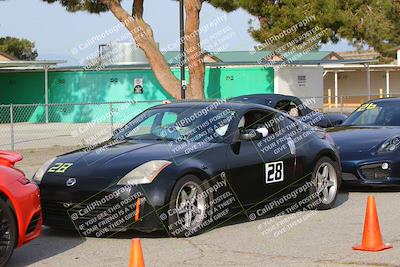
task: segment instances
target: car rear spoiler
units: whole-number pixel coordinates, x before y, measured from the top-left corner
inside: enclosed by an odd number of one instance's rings
[[[15,164],[23,159],[23,157],[21,154],[13,152],[4,151],[0,150],[0,165],[13,168]]]

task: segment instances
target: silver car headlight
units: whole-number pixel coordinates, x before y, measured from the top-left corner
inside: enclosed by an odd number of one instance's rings
[[[130,172],[120,180],[117,184],[120,185],[131,185],[148,184],[152,182],[162,170],[171,164],[172,162],[164,160],[154,160],[145,163],[137,167]]]
[[[56,159],[57,158],[53,158],[53,159],[46,161],[36,172],[32,178],[32,181],[36,183],[36,184],[40,184],[44,175],[45,174],[47,170],[50,166]]]
[[[378,150],[378,153],[385,153],[392,152],[396,150],[400,147],[400,136],[398,135],[395,136],[390,138],[384,142]]]

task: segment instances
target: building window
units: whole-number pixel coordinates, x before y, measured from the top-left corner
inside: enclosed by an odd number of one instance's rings
[[[305,75],[301,75],[299,76],[298,77],[298,86],[301,87],[305,87],[306,85],[306,80],[307,82],[306,77]]]

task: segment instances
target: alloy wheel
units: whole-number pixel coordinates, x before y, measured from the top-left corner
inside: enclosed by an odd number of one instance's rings
[[[327,204],[327,205],[331,204],[334,200],[336,196],[338,188],[338,179],[336,171],[333,165],[327,162],[323,162],[319,167],[316,174],[316,181],[317,193],[321,200],[323,204]]]
[[[184,229],[189,230],[194,230],[201,225],[205,216],[206,208],[206,203],[202,188],[195,182],[189,181],[182,186],[178,193],[178,197],[176,199],[176,208],[178,220],[181,224]]]

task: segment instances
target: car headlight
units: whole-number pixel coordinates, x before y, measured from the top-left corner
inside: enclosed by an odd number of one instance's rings
[[[392,152],[396,150],[400,147],[400,136],[394,136],[384,142],[378,150],[378,153],[385,153]]]
[[[44,175],[45,174],[47,170],[50,166],[56,159],[57,158],[52,158],[54,159],[49,160],[42,165],[36,172],[32,178],[32,181],[36,183],[36,184],[40,184]]]
[[[134,169],[121,179],[117,184],[120,185],[131,185],[148,184],[152,182],[162,170],[171,164],[173,162],[162,160],[154,160],[145,163],[141,165]]]

